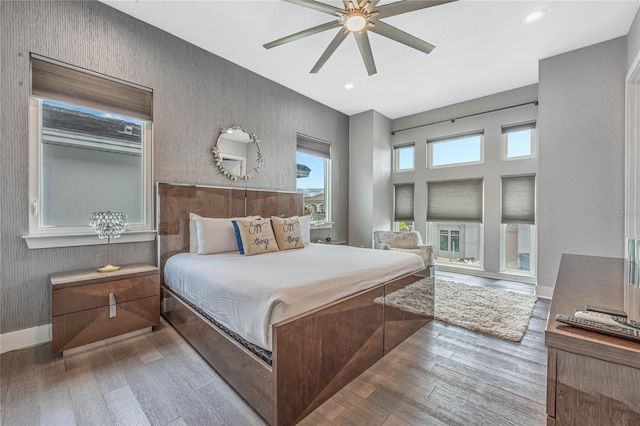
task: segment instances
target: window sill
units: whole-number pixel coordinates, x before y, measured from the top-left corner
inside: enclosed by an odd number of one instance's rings
[[[310,225],[310,229],[312,230],[323,229],[331,229],[333,226],[334,222],[323,222],[313,223],[313,221]]]
[[[98,245],[107,244],[107,239],[99,239],[96,233],[88,233],[86,234],[34,235],[27,235],[22,237],[25,241],[29,249],[36,249],[79,246]],[[112,244],[152,241],[156,239],[157,230],[146,230],[144,231],[129,231],[124,233],[118,238],[110,240]]]

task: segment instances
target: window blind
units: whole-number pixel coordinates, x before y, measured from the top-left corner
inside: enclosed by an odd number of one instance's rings
[[[432,138],[427,140],[427,144],[444,142],[451,141],[475,137],[484,135],[484,129],[479,131],[475,131],[444,136],[442,137]]]
[[[526,176],[502,176],[502,217],[501,222],[504,224],[535,224],[535,175],[530,175]]]
[[[503,134],[522,131],[525,130],[532,130],[536,128],[536,122],[529,122],[527,123],[523,123],[505,126],[502,126],[502,132]]]
[[[471,180],[443,181],[444,182],[428,182],[427,211],[427,221],[432,222],[448,222],[453,221],[457,222],[478,223],[482,223],[483,219],[483,179],[473,179]]]
[[[393,148],[397,150],[398,149],[411,147],[415,147],[415,142],[411,142],[407,143],[403,143],[396,145],[393,146]]]
[[[31,61],[31,90],[32,96],[116,113],[145,120],[152,120],[152,90],[123,82],[85,70],[32,56]]]
[[[296,150],[303,153],[307,154],[321,157],[326,158],[331,158],[331,144],[327,142],[307,136],[299,134],[297,134],[297,145]]]
[[[408,184],[398,184],[394,185],[394,222],[405,221],[414,221],[414,183]]]

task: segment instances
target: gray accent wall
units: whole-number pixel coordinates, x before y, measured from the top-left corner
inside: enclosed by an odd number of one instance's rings
[[[100,3],[90,1],[2,2],[0,6],[1,74],[0,78],[1,138],[3,154],[0,158],[0,226],[1,231],[0,334],[50,323],[50,290],[48,276],[52,273],[97,267],[106,260],[106,247],[98,246],[29,250],[22,238],[28,231],[28,172],[27,109],[30,90],[29,56],[31,52],[151,88],[154,92],[154,181],[242,187],[244,182],[232,182],[224,178],[214,165],[211,153],[219,128],[237,124],[243,125],[259,137],[265,163],[259,175],[248,182],[253,189],[296,190],[296,167],[295,156],[296,132],[332,142],[333,216],[336,222],[331,235],[334,240],[346,240],[348,231],[348,151],[349,119],[345,115]],[[112,249],[113,263],[156,262],[156,243],[116,244]]]
[[[562,253],[616,257],[622,257],[624,246],[624,133],[625,77],[627,66],[627,48],[626,36],[539,61],[539,137],[538,218],[538,287],[553,288]]]

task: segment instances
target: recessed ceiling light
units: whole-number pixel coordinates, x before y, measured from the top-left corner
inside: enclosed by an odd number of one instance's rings
[[[527,23],[531,23],[539,20],[546,14],[546,10],[542,9],[529,14],[525,19],[526,24]]]
[[[344,86],[344,87],[346,90],[350,90],[354,88],[354,84],[352,83],[346,83]]]

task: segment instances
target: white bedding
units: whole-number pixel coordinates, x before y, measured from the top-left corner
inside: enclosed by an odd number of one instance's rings
[[[165,285],[201,308],[220,323],[253,344],[271,351],[272,347],[271,325],[291,317],[400,276],[420,270],[424,267],[422,258],[415,254],[384,250],[376,250],[334,245],[310,244],[303,249],[282,251],[252,256],[244,256],[236,252],[202,255],[184,253],[173,256],[167,261],[164,269]]]

